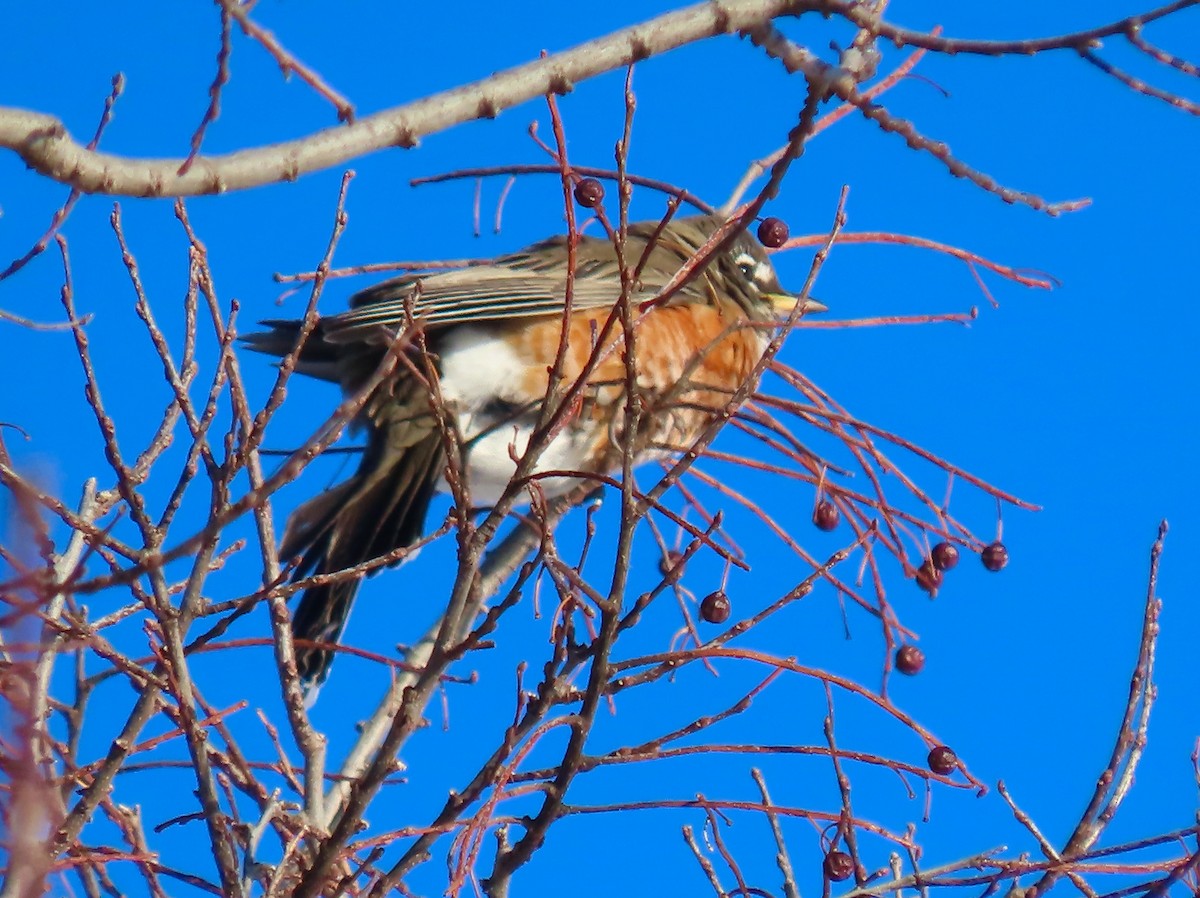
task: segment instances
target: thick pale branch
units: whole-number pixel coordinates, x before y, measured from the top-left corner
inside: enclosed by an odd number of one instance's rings
[[[83,192],[152,197],[216,194],[288,180],[326,168],[341,165],[361,155],[391,147],[413,148],[422,137],[480,117],[494,117],[504,110],[543,94],[570,92],[574,83],[718,34],[734,33],[812,5],[791,0],[711,0],[627,28],[540,60],[509,69],[481,80],[362,118],[352,124],[323,130],[304,138],[218,156],[197,156],[183,172],[184,158],[135,160],[88,150],[73,140],[61,122],[51,115],[0,106],[0,146],[15,151],[33,170]]]

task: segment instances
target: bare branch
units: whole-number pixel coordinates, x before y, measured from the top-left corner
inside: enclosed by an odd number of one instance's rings
[[[341,165],[358,156],[388,148],[413,148],[420,138],[481,117],[490,117],[540,95],[569,92],[575,83],[700,40],[745,29],[804,6],[796,0],[725,0],[703,3],[646,21],[568,50],[429,97],[296,140],[219,156],[198,156],[183,173],[184,159],[134,160],[87,150],[76,143],[54,116],[0,106],[0,146],[15,151],[33,170],[85,193],[101,193],[143,197],[179,197],[221,193],[295,179],[312,172]]]

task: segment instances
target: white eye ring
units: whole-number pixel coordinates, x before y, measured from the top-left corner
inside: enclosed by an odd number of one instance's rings
[[[760,283],[766,280],[766,263],[759,260],[749,253],[741,253],[734,260],[742,272],[754,282]]]

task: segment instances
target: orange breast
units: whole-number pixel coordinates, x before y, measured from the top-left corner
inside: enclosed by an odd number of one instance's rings
[[[643,408],[639,442],[647,449],[684,449],[750,374],[768,342],[766,331],[752,327],[737,307],[689,303],[655,308],[639,317],[634,337],[635,369]],[[604,333],[608,310],[590,310],[572,315],[559,393],[574,385],[594,354],[599,357],[589,373],[575,424],[602,424],[597,453],[604,455],[620,430],[625,408],[626,363],[624,334],[618,321]],[[545,396],[549,372],[558,352],[562,330],[562,319],[548,318],[536,321],[514,321],[506,324],[505,340],[528,365],[527,376],[517,390],[527,398]]]

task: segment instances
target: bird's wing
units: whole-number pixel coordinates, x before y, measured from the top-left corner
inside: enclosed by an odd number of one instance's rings
[[[417,278],[405,277],[381,283],[355,296],[351,310],[325,320],[325,338],[331,342],[355,342],[367,331],[383,326],[392,329],[401,328],[410,318],[431,328],[476,321],[562,314],[567,279],[564,274],[514,270],[500,267],[482,267]],[[620,296],[619,280],[581,275],[575,277],[572,287],[572,305],[575,310],[611,306]]]
[[[475,321],[562,314],[566,290],[565,249],[553,257],[539,252],[540,246],[498,259],[494,264],[426,275],[407,275],[382,282],[353,296],[350,310],[323,320],[325,339],[333,343],[355,342],[379,326],[398,329],[410,318],[432,328]],[[615,261],[595,258],[582,244],[572,288],[572,308],[578,310],[610,307],[620,296],[620,279]],[[634,300],[639,302],[654,295],[667,279],[644,275]]]

